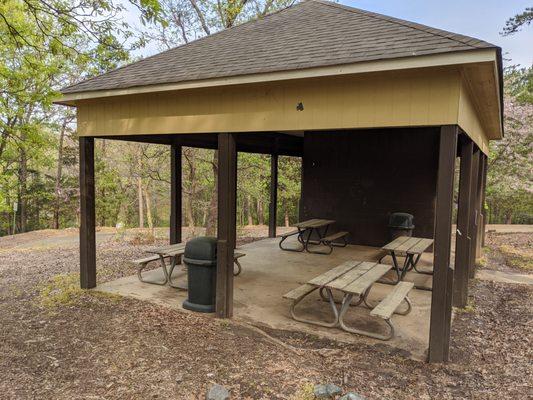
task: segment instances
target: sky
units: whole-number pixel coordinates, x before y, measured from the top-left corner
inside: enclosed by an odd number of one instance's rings
[[[511,36],[505,37],[500,35],[507,19],[521,12],[527,7],[532,7],[531,0],[339,0],[341,4],[363,9],[411,21],[477,38],[502,47],[504,60],[504,65],[520,65],[524,67],[533,65],[533,26],[526,26],[519,32]],[[138,51],[138,55],[144,57],[160,52],[155,44],[149,44],[143,49]],[[133,9],[127,19],[134,25],[138,17]]]
[[[523,66],[531,66],[533,62],[533,26],[526,26],[519,32],[507,37],[502,37],[500,33],[505,25],[506,20],[533,5],[531,0],[396,0],[342,0],[340,3],[350,6],[367,10],[415,22],[484,40],[495,45],[502,47],[503,56],[506,60],[505,65],[521,64]]]

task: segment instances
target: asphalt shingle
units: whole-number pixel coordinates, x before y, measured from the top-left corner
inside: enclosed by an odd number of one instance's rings
[[[181,82],[271,72],[286,71],[316,67],[349,64],[367,61],[471,50],[483,48],[496,48],[492,44],[473,38],[370,12],[320,0],[308,0],[281,11],[270,14],[262,18],[230,28],[117,69],[96,77],[62,89],[63,94],[80,92],[128,88],[150,85]]]

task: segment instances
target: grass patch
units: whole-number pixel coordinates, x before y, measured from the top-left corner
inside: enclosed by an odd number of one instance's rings
[[[486,268],[487,266],[487,258],[484,256],[476,260],[476,267],[479,268]]]
[[[533,271],[533,256],[525,252],[519,250],[511,246],[507,245],[501,245],[498,249],[502,255],[505,259],[506,264],[511,267],[527,271]]]
[[[103,292],[81,289],[79,285],[79,274],[61,274],[55,276],[46,283],[41,286],[39,292],[40,302],[42,306],[49,309],[53,309],[64,306],[68,306],[79,305],[83,300],[90,299],[104,299],[118,302],[122,296]]]
[[[291,397],[290,396],[290,400],[313,400],[315,399],[314,390],[314,385],[311,383],[304,383],[300,388],[296,394]]]

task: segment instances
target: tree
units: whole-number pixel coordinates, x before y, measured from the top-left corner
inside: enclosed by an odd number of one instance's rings
[[[194,0],[162,0],[158,19],[154,19],[152,25],[153,29],[149,37],[158,41],[161,48],[166,49],[174,47],[213,33],[222,29],[230,28],[240,23],[256,18],[260,18],[273,11],[293,5],[297,0],[206,0],[202,1]]]
[[[124,42],[132,37],[132,32],[128,24],[124,22],[123,13],[126,9],[122,2],[114,0],[68,0],[4,0],[0,5],[0,28],[4,33],[4,42],[10,41],[18,47],[28,47],[41,52],[45,52],[51,48],[42,44],[50,43],[55,53],[62,52],[83,51],[83,47],[77,46],[65,39],[77,35],[97,46],[119,50],[123,44],[117,41],[115,37],[120,36]],[[157,21],[160,10],[159,0],[128,0],[140,11],[142,23]],[[28,23],[34,26],[36,30],[30,34],[25,28]],[[18,17],[24,15],[23,19]]]
[[[487,200],[489,219],[490,223],[531,223],[533,219],[533,108],[531,89],[532,68],[526,69],[518,69],[510,66],[505,72],[505,120],[505,137],[499,141],[491,142],[487,182]]]
[[[521,30],[524,25],[530,25],[533,20],[533,7],[528,7],[522,13],[518,14],[513,17],[508,19],[502,33],[503,36],[511,35]]]
[[[73,110],[52,105],[52,101],[58,94],[57,89],[79,79],[115,67],[130,57],[123,48],[107,47],[101,43],[94,43],[81,33],[80,29],[67,29],[64,21],[55,14],[31,7],[41,4],[37,1],[5,0],[0,3],[0,173],[1,179],[0,212],[9,213],[13,202],[18,202],[18,230],[37,229],[47,220],[52,220],[51,226],[60,226],[62,205],[72,212],[72,197],[78,193],[71,190],[72,179],[63,179],[63,167],[73,166],[72,150],[75,139]],[[68,7],[68,3],[51,1],[46,6]],[[10,227],[0,223],[0,233]]]
[[[296,0],[219,0],[215,1],[211,0],[204,1],[190,0],[161,0],[160,18],[153,23],[153,30],[148,36],[158,41],[161,48],[167,49],[182,44],[188,43],[192,40],[211,34],[219,30],[230,28],[240,23],[256,18],[260,18],[272,11],[292,5]],[[217,196],[210,196],[205,223],[207,235],[215,235],[216,226]],[[214,191],[218,189],[217,178],[217,171],[218,157],[217,152],[213,152],[211,163],[213,177]],[[247,210],[252,206],[248,204]]]

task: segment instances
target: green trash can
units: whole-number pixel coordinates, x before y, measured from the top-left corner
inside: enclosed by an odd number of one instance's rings
[[[187,242],[185,249],[183,260],[188,270],[188,299],[184,301],[183,306],[186,309],[198,312],[211,313],[215,311],[216,282],[217,250],[217,239],[213,237],[198,237]]]
[[[390,214],[388,227],[389,229],[389,238],[391,241],[395,239],[400,236],[407,236],[411,237],[415,226],[413,225],[414,216],[410,214],[401,212],[395,212]]]

